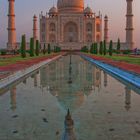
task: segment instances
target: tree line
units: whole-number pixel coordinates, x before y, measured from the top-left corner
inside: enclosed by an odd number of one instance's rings
[[[82,52],[86,52],[86,53],[90,52],[92,54],[96,54],[105,55],[110,54],[108,55],[112,56],[114,51],[115,53],[119,54],[120,52],[121,46],[120,39],[118,39],[116,50],[113,49],[113,42],[111,39],[110,41],[108,49],[107,48],[107,44],[105,40],[100,42],[101,43],[95,43],[97,42],[91,44],[93,45],[90,46],[90,50],[87,46],[84,46],[81,50]]]
[[[54,46],[52,50],[52,48],[50,44],[47,45],[47,47],[45,43],[42,50],[42,48],[40,43],[39,40],[34,40],[33,36],[31,39],[30,37],[30,47],[27,51],[26,44],[26,35],[22,35],[21,41],[21,45],[20,49],[21,57],[24,58],[26,57],[27,53],[29,53],[30,57],[39,56],[41,52],[42,53],[45,55],[46,54],[51,54],[52,52],[56,53],[61,51],[61,48],[57,46]]]

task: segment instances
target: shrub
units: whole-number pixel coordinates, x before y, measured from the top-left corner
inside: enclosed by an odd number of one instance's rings
[[[26,57],[26,35],[22,35],[21,48],[21,57],[24,58]]]
[[[130,54],[131,52],[131,50],[125,50],[124,49],[123,54]]]
[[[85,47],[82,47],[81,51],[84,52],[88,53],[89,51],[87,46],[83,46]]]
[[[51,47],[49,43],[48,46],[48,54],[51,54]]]
[[[7,54],[7,50],[3,49],[1,50],[0,51],[1,56],[2,55],[6,55]]]
[[[30,56],[33,57],[34,55],[34,38],[30,38]]]
[[[103,42],[101,40],[99,50],[99,54],[102,55],[103,53]]]
[[[94,45],[93,43],[90,47],[90,53],[93,54],[94,54]]]
[[[113,52],[113,43],[111,39],[109,46],[109,55],[112,56]]]
[[[61,48],[57,46],[55,48],[55,52],[60,52],[61,50]]]
[[[117,46],[117,54],[121,53],[120,52],[121,44],[120,43],[120,39],[118,39]]]
[[[40,41],[36,40],[36,51],[35,49],[36,56],[39,56],[39,42]]]
[[[2,55],[6,55],[7,54],[7,50],[6,49],[2,49],[1,51],[0,49],[0,54]]]
[[[106,41],[104,40],[103,50],[103,54],[106,55],[107,51],[106,46]]]
[[[45,56],[46,52],[46,45],[44,43],[43,49],[43,53]]]
[[[98,54],[98,43],[95,43],[95,54]]]

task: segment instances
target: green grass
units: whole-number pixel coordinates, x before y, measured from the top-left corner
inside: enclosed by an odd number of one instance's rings
[[[128,63],[140,65],[140,58],[138,58],[130,56],[127,56],[123,55],[125,56],[121,56],[117,55],[119,56],[115,55],[111,56],[107,55],[106,56],[102,55],[102,56],[103,57],[111,59],[115,61],[123,61]],[[101,56],[101,55],[97,55],[97,56]]]
[[[45,56],[48,56],[53,54],[54,53],[50,54],[46,54],[46,55],[41,54],[38,56],[30,57],[29,55],[25,58],[20,57],[22,56],[17,56],[9,58],[1,59],[0,57],[0,66],[5,66],[10,64],[14,64],[18,62],[22,62],[27,60],[31,60]]]

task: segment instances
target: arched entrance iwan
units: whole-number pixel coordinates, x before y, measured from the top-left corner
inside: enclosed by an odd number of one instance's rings
[[[76,23],[72,22],[69,22],[65,24],[64,29],[64,42],[78,42],[78,25]]]

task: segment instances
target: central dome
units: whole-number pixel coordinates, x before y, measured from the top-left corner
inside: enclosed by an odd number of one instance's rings
[[[82,0],[58,0],[57,5],[59,13],[60,12],[83,12],[84,8],[84,1]]]

